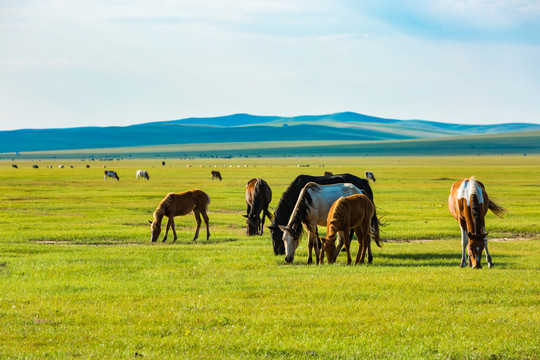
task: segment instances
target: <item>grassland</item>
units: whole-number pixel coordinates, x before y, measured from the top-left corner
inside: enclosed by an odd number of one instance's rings
[[[0,359],[32,358],[244,358],[341,359],[368,358],[483,359],[539,359],[540,333],[540,221],[540,156],[489,156],[482,157],[302,158],[289,159],[169,160],[164,168],[159,160],[92,161],[62,161],[66,168],[58,169],[59,161],[40,161],[40,169],[31,169],[32,162],[19,162],[19,169],[11,169],[11,162],[0,162],[0,340]],[[244,225],[244,184],[253,177],[264,177],[274,189],[273,207],[288,184],[299,173],[317,175],[324,171],[362,173],[366,170],[374,171],[378,181],[372,185],[378,212],[382,216],[384,247],[374,249],[374,265],[348,268],[341,257],[335,266],[305,266],[306,244],[301,244],[293,265],[286,266],[282,257],[274,257],[268,231],[261,237],[246,237]],[[477,271],[458,267],[460,256],[458,226],[447,212],[446,201],[453,180],[474,175],[484,182],[491,197],[510,211],[503,221],[490,214],[486,220],[491,239],[490,250],[496,267]],[[177,218],[178,244],[149,244],[150,233],[147,221],[165,193],[199,187],[210,194],[211,240],[191,243],[195,223],[192,216]],[[103,181],[103,165],[119,172],[120,182]],[[211,182],[210,167],[218,166],[225,180]],[[152,179],[135,181],[135,169],[146,168]]]

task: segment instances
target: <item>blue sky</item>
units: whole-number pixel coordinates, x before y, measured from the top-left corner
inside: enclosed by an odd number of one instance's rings
[[[84,126],[113,126],[192,117],[218,116],[236,113],[291,116],[352,111],[379,117],[477,124],[512,122],[540,122],[540,0],[463,0],[410,0],[406,1],[320,0],[269,1],[253,0],[182,0],[178,1],[102,0],[77,1],[57,0],[0,0],[0,130]]]

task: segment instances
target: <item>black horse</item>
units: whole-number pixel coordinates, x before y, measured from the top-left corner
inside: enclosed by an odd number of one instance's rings
[[[285,255],[285,247],[283,241],[283,232],[278,225],[286,226],[288,222],[301,191],[308,182],[314,182],[321,185],[340,183],[351,183],[361,190],[373,201],[373,192],[367,180],[347,173],[329,176],[321,176],[299,175],[293,180],[283,194],[275,210],[272,224],[268,227],[270,230],[275,255]],[[380,223],[375,212],[370,223],[378,230]],[[368,262],[371,262],[368,257]]]

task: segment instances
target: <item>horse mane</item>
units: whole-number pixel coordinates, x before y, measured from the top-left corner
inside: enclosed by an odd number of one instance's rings
[[[335,229],[339,228],[342,224],[342,220],[347,216],[349,216],[348,212],[350,211],[350,207],[347,201],[343,200],[346,198],[342,197],[341,197],[337,200],[332,217],[330,221],[330,226],[334,225]]]
[[[484,187],[481,183],[476,180],[474,176],[471,176],[470,181],[470,186],[472,186],[472,192],[470,202],[470,206],[473,223],[473,230],[475,234],[479,234],[481,230],[480,224],[482,223],[483,215],[482,208],[479,201],[479,197],[483,197],[482,191]],[[480,194],[478,194],[478,190],[480,190]]]
[[[262,206],[262,197],[264,184],[264,180],[263,180],[259,178],[255,178],[251,180],[248,183],[256,179],[257,180],[254,186],[253,193],[253,199],[250,211],[251,212],[247,215],[250,216],[250,217],[255,214],[259,214]]]
[[[173,196],[171,196],[175,193],[170,193],[165,196],[165,197],[159,204],[153,214],[154,220],[153,224],[161,224],[161,219],[162,221],[163,216],[167,216],[173,203]]]
[[[302,224],[307,222],[307,220],[309,213],[309,208],[313,203],[313,199],[307,190],[313,190],[317,191],[321,189],[316,183],[310,182],[303,188],[300,194],[290,219],[290,225],[288,225],[289,229],[294,236],[298,236],[304,232]]]

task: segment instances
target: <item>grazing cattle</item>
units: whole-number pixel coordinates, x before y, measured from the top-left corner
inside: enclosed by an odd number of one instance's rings
[[[273,248],[275,255],[281,255],[285,254],[285,249],[283,241],[283,233],[278,225],[286,225],[291,215],[301,191],[308,182],[314,182],[320,185],[334,184],[339,183],[351,183],[368,196],[373,202],[373,194],[368,181],[347,173],[330,176],[321,176],[317,177],[306,175],[299,175],[293,180],[283,194],[274,212],[274,219],[271,225],[268,227],[271,233]],[[379,221],[375,213],[372,219],[372,226],[379,226]],[[371,254],[368,254],[368,260],[371,260]]]
[[[247,207],[247,215],[243,215],[246,217],[247,231],[247,235],[262,235],[266,216],[271,222],[274,216],[267,210],[272,198],[272,192],[270,187],[265,180],[258,178],[253,178],[246,185],[245,199]],[[261,212],[263,213],[261,222]]]
[[[14,168],[18,169],[18,165],[14,164],[12,164],[12,168]]]
[[[109,177],[117,180],[118,181],[119,181],[119,177],[117,173],[114,171],[105,170],[104,173],[104,180],[105,180]]]
[[[212,177],[212,182],[215,179],[219,179],[221,182],[222,178],[222,177],[219,171],[211,171]]]
[[[376,180],[374,176],[373,172],[367,171],[365,171],[365,178],[368,180],[372,180],[374,183]]]
[[[324,176],[333,176],[333,173],[328,171],[325,171],[324,174]]]
[[[57,167],[61,168],[64,168],[64,165],[60,165]]]
[[[321,238],[322,246],[319,263],[323,264],[325,252],[328,259],[328,263],[334,263],[341,249],[344,244],[347,254],[347,264],[350,265],[352,260],[350,254],[350,244],[351,240],[349,230],[353,229],[357,236],[359,245],[359,249],[356,257],[355,264],[364,263],[366,251],[370,246],[370,235],[372,236],[379,247],[381,247],[378,229],[372,228],[370,224],[375,208],[372,202],[366,195],[360,194],[357,194],[346,197],[342,197],[335,201],[328,214],[327,223],[327,230],[326,237]],[[338,246],[336,246],[336,235],[338,235],[339,241]]]
[[[149,180],[149,175],[147,171],[145,170],[137,170],[136,175],[136,179],[140,179],[141,177],[147,179],[145,180]]]
[[[351,183],[343,183],[324,185],[319,185],[313,182],[309,182],[301,191],[291,216],[286,226],[278,225],[283,232],[283,241],[285,249],[285,259],[287,263],[291,263],[294,259],[294,253],[299,244],[303,230],[303,224],[308,232],[308,264],[312,264],[312,252],[315,248],[316,259],[317,263],[320,259],[318,239],[317,225],[327,225],[328,214],[332,205],[338,198],[355,194],[360,194],[363,192]]]
[[[165,161],[162,161],[162,166],[165,166],[166,162],[165,164]]]
[[[153,221],[148,221],[151,225],[151,241],[156,243],[161,231],[161,223],[164,216],[168,217],[165,235],[162,242],[166,241],[169,229],[172,226],[174,237],[173,242],[176,242],[177,238],[174,221],[174,217],[186,215],[193,211],[196,219],[197,226],[195,235],[192,241],[196,241],[198,237],[201,221],[201,214],[205,222],[207,234],[206,240],[210,238],[209,225],[209,219],[207,215],[208,206],[210,202],[209,195],[200,190],[193,189],[180,193],[170,193],[162,200],[153,214]]]
[[[32,166],[34,169],[38,169],[40,167],[38,165],[34,165]]]
[[[90,168],[90,164],[89,166],[87,163],[86,168]]]
[[[51,169],[54,167],[51,165],[49,165],[46,167]]]
[[[484,247],[486,251],[486,260],[490,268],[493,266],[491,257],[488,250],[485,228],[485,222],[484,217],[489,209],[501,218],[506,210],[489,199],[484,186],[481,182],[477,180],[473,177],[455,182],[451,187],[451,191],[448,201],[449,210],[452,215],[459,223],[461,230],[462,254],[461,262],[460,266],[464,268],[467,264],[467,254],[468,256],[468,265],[477,268],[481,268],[481,258]]]

